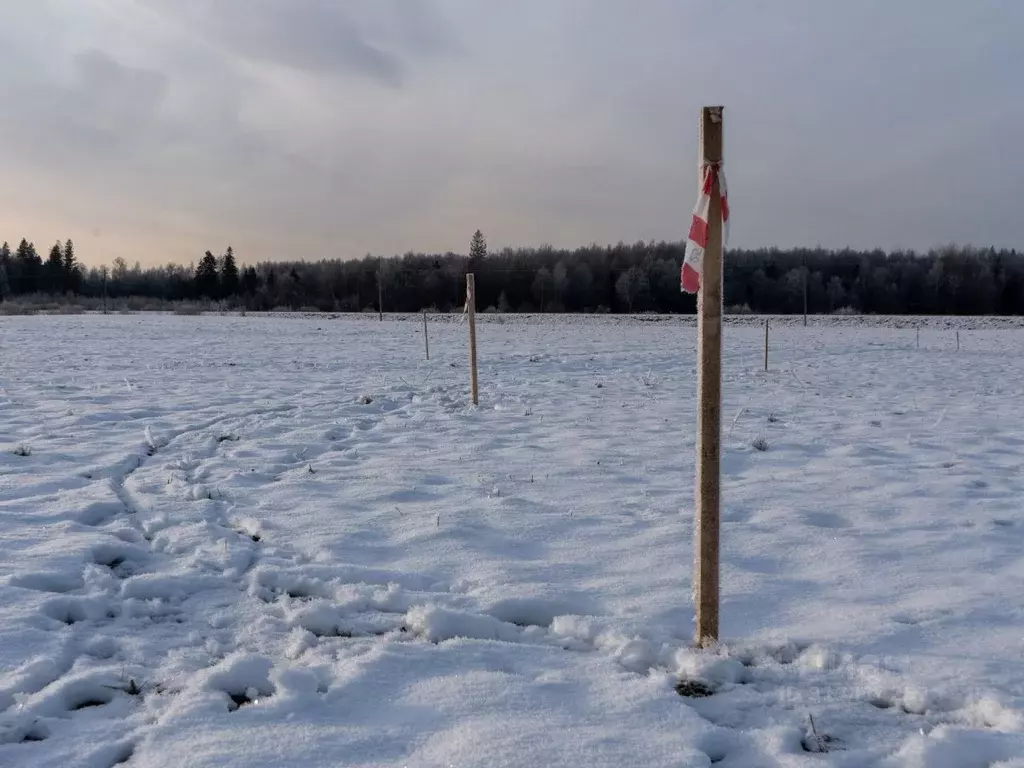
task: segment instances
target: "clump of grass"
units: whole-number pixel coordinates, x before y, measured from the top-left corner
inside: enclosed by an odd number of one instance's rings
[[[827,753],[836,749],[836,739],[827,733],[819,733],[814,723],[813,716],[808,714],[810,728],[802,740],[801,745],[804,751],[809,753],[816,754]]]
[[[20,444],[15,448],[14,453],[16,456],[25,457],[31,456],[32,452],[31,448],[25,444]]]
[[[766,439],[762,436],[759,436],[752,441],[751,446],[756,450],[761,452],[765,452],[769,449],[769,445]]]
[[[660,379],[654,376],[649,372],[647,374],[641,377],[641,381],[644,387],[651,388],[655,387],[660,383]]]

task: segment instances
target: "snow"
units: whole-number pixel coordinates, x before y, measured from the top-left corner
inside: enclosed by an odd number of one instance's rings
[[[4,317],[0,331],[0,766],[169,766],[757,766],[1024,767],[1024,518],[1023,323],[1015,319],[895,318],[771,318],[770,371],[764,372],[762,318],[729,317],[725,334],[721,647],[694,650],[691,587],[695,362],[692,318],[480,316],[481,407],[468,404],[465,323],[457,316],[433,316],[426,362],[420,317],[116,316]]]

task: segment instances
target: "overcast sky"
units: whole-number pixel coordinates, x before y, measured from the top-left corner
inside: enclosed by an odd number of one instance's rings
[[[189,261],[232,244],[242,259],[347,257],[418,250],[466,250],[471,232],[481,227],[493,248],[517,244],[565,245],[683,238],[694,201],[698,107],[723,103],[734,246],[925,247],[951,242],[1024,248],[1024,2],[1017,0],[122,0],[0,0],[0,240],[28,237],[43,249],[58,238],[73,237],[86,263]]]

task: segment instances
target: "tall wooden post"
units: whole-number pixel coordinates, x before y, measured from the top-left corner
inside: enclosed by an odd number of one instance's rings
[[[424,310],[422,313],[425,348],[426,361],[430,359],[429,344],[428,329],[427,314]]]
[[[720,188],[717,181],[712,189],[708,217],[707,246],[704,255],[698,303],[698,393],[697,446],[694,597],[696,614],[695,643],[706,647],[718,641],[719,630],[720,504],[721,381],[723,250]],[[723,107],[704,107],[701,112],[700,159],[697,182],[700,186],[703,166],[721,163],[723,157]]]
[[[467,283],[467,309],[469,329],[470,382],[471,386],[471,397],[474,405],[478,405],[478,392],[477,357],[475,315],[476,300],[475,293],[475,275],[471,273],[466,275]]]

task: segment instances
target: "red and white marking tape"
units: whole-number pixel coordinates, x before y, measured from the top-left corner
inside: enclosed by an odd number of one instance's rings
[[[721,200],[721,211],[723,226],[723,249],[728,237],[729,209],[727,198],[725,175],[721,168],[721,163],[708,163],[703,166],[702,171],[703,176],[700,196],[693,212],[691,226],[686,244],[685,255],[681,271],[681,291],[689,293],[698,293],[703,267],[704,254],[707,246],[709,210],[714,182],[718,181]]]

